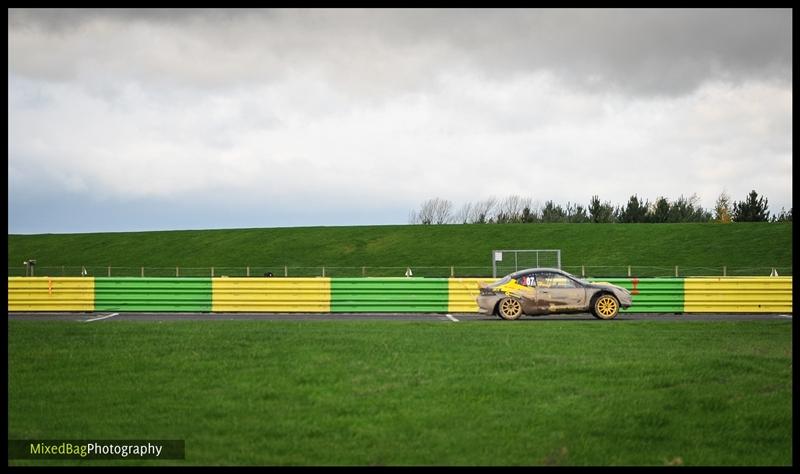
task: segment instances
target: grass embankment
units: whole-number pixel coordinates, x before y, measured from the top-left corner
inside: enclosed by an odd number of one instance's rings
[[[186,439],[186,460],[171,463],[253,465],[552,465],[790,465],[792,461],[792,346],[790,321],[725,322],[632,322],[613,324],[579,321],[530,321],[524,324],[478,323],[345,322],[181,321],[154,323],[113,321],[88,324],[9,321],[8,435],[10,439]],[[74,461],[10,461],[14,464],[68,464]],[[110,462],[85,461],[93,466]]]
[[[104,266],[129,267],[134,277],[141,267],[170,267],[174,277],[174,267],[235,267],[256,266],[276,268],[295,267],[348,267],[359,277],[361,267],[415,267],[437,266],[474,267],[466,273],[486,275],[486,269],[491,270],[491,250],[496,249],[562,249],[562,266],[574,271],[581,266],[644,266],[667,267],[708,267],[713,272],[721,272],[723,266],[733,269],[751,268],[768,269],[772,267],[792,267],[792,223],[735,223],[731,224],[541,224],[324,227],[77,234],[9,235],[8,258],[11,266],[20,266],[24,259],[37,258],[37,267],[94,266],[97,275],[104,276]]]

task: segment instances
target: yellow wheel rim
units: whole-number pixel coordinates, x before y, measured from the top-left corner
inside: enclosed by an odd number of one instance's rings
[[[597,310],[599,314],[605,317],[609,317],[614,315],[617,311],[618,307],[615,299],[608,296],[604,296],[599,299],[597,303]]]
[[[513,317],[518,315],[521,311],[521,307],[520,303],[516,300],[512,299],[505,299],[501,304],[501,309],[505,315]]]

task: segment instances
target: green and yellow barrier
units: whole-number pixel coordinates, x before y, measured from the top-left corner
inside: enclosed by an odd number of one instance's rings
[[[589,281],[606,282],[620,286],[631,291],[633,305],[629,308],[620,311],[631,313],[684,313],[684,278],[651,278],[647,279],[627,278],[608,278],[606,279],[589,279]],[[475,299],[479,293],[479,282],[491,282],[492,278],[450,278],[449,283],[449,301],[448,312],[478,312],[478,307]]]
[[[621,313],[684,313],[684,278],[648,278],[644,279],[632,278],[610,278],[604,279],[592,278],[588,281],[597,282],[607,282],[625,288],[631,292],[632,306],[626,309],[620,309]]]
[[[8,277],[8,311],[111,311],[150,312],[161,311],[184,312],[317,312],[321,313],[366,312],[400,313],[404,312],[459,313],[473,313],[478,311],[476,300],[481,282],[492,282],[491,278],[184,278]],[[633,305],[622,312],[679,313],[727,312],[731,313],[792,312],[792,277],[691,277],[687,278],[626,278],[592,279],[618,285],[631,290]]]
[[[476,299],[479,294],[479,283],[490,283],[495,280],[491,278],[450,278],[448,281],[448,312],[455,313],[474,313],[479,311]]]

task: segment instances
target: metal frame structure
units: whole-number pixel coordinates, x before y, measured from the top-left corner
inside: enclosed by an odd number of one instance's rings
[[[501,256],[506,253],[514,252],[514,271],[519,270],[518,255],[520,253],[529,253],[536,252],[536,262],[535,267],[539,267],[539,252],[546,252],[555,253],[556,259],[556,263],[555,268],[561,269],[561,253],[560,249],[512,249],[504,250],[496,249],[492,251],[492,274],[493,278],[497,278],[497,262],[503,259],[497,260],[498,251]]]

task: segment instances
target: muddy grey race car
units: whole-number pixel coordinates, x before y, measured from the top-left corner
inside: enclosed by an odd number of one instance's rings
[[[632,305],[631,294],[627,289],[608,283],[588,282],[558,269],[546,268],[533,268],[515,272],[491,284],[480,284],[480,292],[477,301],[481,313],[495,315],[507,320],[515,320],[524,315],[540,315],[558,313],[577,313],[590,312],[598,319],[613,319],[618,313],[620,308],[628,308]]]

